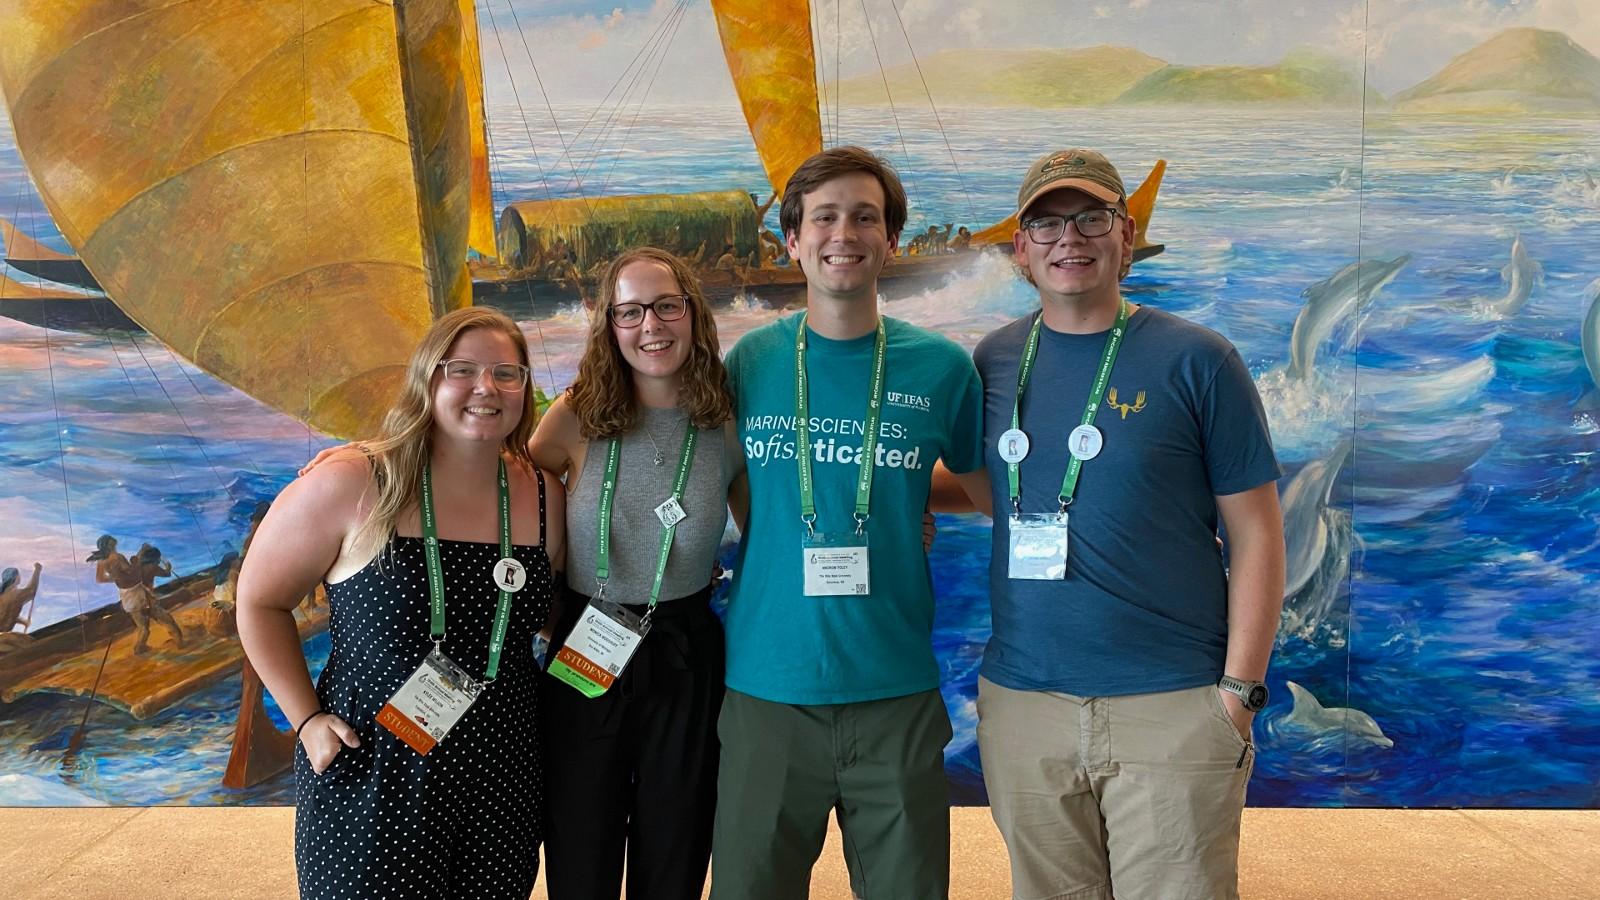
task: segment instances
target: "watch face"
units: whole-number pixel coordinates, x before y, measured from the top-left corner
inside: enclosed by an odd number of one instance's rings
[[[1266,705],[1268,697],[1268,689],[1263,685],[1257,685],[1249,690],[1248,696],[1245,700],[1245,705],[1249,710],[1258,711]]]

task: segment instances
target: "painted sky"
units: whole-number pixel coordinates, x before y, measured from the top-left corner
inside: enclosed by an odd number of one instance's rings
[[[910,61],[909,45],[920,59],[945,48],[1129,46],[1175,64],[1272,64],[1295,48],[1312,47],[1346,60],[1358,71],[1365,60],[1371,87],[1388,96],[1428,78],[1452,58],[1506,27],[1531,26],[1561,31],[1600,55],[1600,21],[1595,0],[1009,0],[1005,4],[974,0],[812,0],[826,63],[831,70],[835,20],[839,21],[840,73],[845,77],[876,71],[872,37],[887,67]],[[679,0],[603,0],[477,0],[484,22],[485,68],[491,91],[508,102],[507,66],[495,42],[503,43],[519,85],[532,81],[528,58],[531,54],[550,100],[556,104],[599,100],[667,22],[675,20],[668,51],[649,95],[654,103],[730,102],[735,95],[723,66],[703,64],[722,57],[708,0],[690,0],[678,15]],[[536,84],[523,89],[524,105],[543,104]],[[872,33],[862,26],[864,8],[870,15]]]

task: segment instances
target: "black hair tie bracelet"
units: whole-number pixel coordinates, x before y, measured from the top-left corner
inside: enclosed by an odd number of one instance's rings
[[[319,707],[311,713],[307,715],[293,731],[293,735],[297,738],[304,727],[313,719],[320,715],[327,714],[327,710],[321,707]]]

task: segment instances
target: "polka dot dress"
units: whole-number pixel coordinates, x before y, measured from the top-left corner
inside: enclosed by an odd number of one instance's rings
[[[529,574],[523,590],[516,592],[498,676],[438,746],[423,757],[374,722],[378,711],[416,669],[431,648],[428,593],[422,539],[403,538],[354,576],[328,588],[332,652],[316,688],[323,706],[356,729],[362,746],[343,749],[321,775],[314,773],[300,744],[296,748],[296,861],[302,898],[527,898],[537,875],[543,796],[536,726],[536,667],[531,643],[550,612],[554,578],[544,545],[545,483],[538,477],[541,544],[513,548]],[[485,672],[490,632],[498,597],[490,576],[499,555],[498,544],[440,540],[448,627],[443,653],[478,678]]]

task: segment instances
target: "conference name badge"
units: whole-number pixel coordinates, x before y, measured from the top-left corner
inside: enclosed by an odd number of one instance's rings
[[[865,596],[869,591],[868,539],[864,533],[836,535],[811,533],[802,537],[802,553],[805,596]]]
[[[1008,576],[1013,579],[1032,580],[1065,580],[1068,546],[1068,513],[1064,512],[1014,515],[1009,518],[1009,543]]]
[[[676,497],[670,497],[653,510],[664,527],[672,527],[687,518],[687,513]]]
[[[604,694],[623,672],[649,630],[649,623],[618,604],[596,596],[590,602],[548,669],[549,674],[577,689],[587,697],[595,698]]]
[[[420,754],[426,755],[442,740],[483,691],[484,684],[474,679],[435,647],[416,670],[378,713],[376,722]]]

